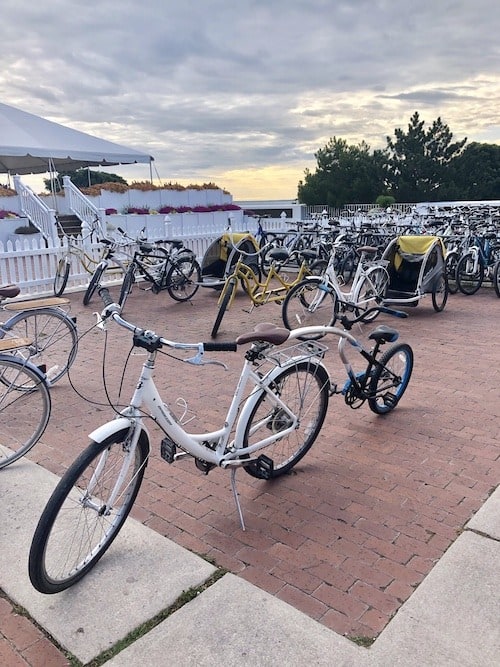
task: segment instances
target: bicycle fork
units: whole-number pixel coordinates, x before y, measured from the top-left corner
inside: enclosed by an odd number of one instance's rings
[[[82,506],[95,510],[99,516],[109,516],[117,499],[122,495],[128,486],[132,483],[133,479],[129,480],[127,484],[124,485],[130,467],[133,463],[136,447],[140,436],[141,430],[140,426],[132,424],[128,434],[122,446],[127,453],[123,460],[120,472],[108,498],[102,499],[100,503],[96,503],[92,498],[96,487],[100,481],[102,473],[106,466],[108,457],[110,453],[110,448],[107,448],[100,456],[95,470],[86,488],[84,493],[79,500]]]

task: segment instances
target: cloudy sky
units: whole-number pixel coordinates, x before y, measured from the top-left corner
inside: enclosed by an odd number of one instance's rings
[[[155,176],[164,182],[195,183],[213,182],[231,192],[235,200],[294,199],[305,168],[315,169],[314,153],[335,136],[355,145],[364,139],[372,148],[382,148],[396,127],[406,128],[414,110],[430,125],[439,115],[457,138],[500,144],[500,15],[498,0],[219,0],[84,0],[48,0],[41,2],[2,0],[0,27],[1,54],[0,101],[45,118],[155,156]],[[149,179],[149,168],[143,165],[111,168],[129,181]]]

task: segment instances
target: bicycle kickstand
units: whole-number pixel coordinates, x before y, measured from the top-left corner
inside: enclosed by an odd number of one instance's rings
[[[246,530],[242,511],[241,506],[239,499],[239,495],[237,491],[236,484],[236,476],[237,468],[235,467],[231,469],[231,486],[235,502],[239,516],[242,529],[244,531]]]

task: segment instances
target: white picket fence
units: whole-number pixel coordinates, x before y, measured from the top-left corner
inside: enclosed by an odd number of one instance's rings
[[[46,242],[37,235],[32,237],[28,235],[20,239],[0,243],[0,285],[15,283],[21,288],[21,296],[45,296],[53,293],[53,284],[58,262],[64,253],[64,243],[58,239]],[[224,232],[224,224],[216,226],[200,226],[189,229],[185,226],[174,225],[173,236],[182,239],[187,247],[194,251],[200,263],[209,245]],[[77,255],[73,256],[67,291],[77,291],[85,289],[90,279],[90,274],[84,267]],[[87,256],[93,258],[94,263],[90,262],[89,269],[93,269],[99,256],[99,250],[103,247],[98,243],[77,237],[80,246]],[[248,231],[255,232],[255,221],[250,226],[247,221],[242,221],[233,227],[233,231]],[[163,226],[157,228],[148,229],[148,241],[164,237]],[[111,283],[121,281],[121,273],[110,271],[105,279]],[[130,257],[136,248],[136,243],[131,243],[123,248],[123,257]],[[280,228],[280,220],[275,220],[274,225],[266,224],[267,229]],[[126,227],[123,220],[126,216],[122,216],[122,226]],[[134,221],[135,228],[141,221]]]

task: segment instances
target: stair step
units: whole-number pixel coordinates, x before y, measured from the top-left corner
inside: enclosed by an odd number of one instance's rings
[[[76,236],[81,234],[81,220],[77,216],[73,215],[59,215],[58,220],[60,227],[58,225],[58,233],[59,237],[62,237],[62,232],[60,226],[66,235]]]

